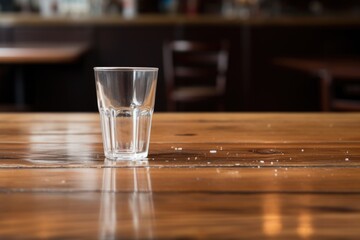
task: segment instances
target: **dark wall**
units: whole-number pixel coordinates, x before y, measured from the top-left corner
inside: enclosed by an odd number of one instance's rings
[[[256,25],[236,24],[229,25],[192,24],[134,25],[110,25],[28,26],[6,27],[0,28],[0,42],[58,42],[65,43],[78,42],[88,44],[91,48],[84,56],[73,63],[57,65],[53,64],[29,65],[23,66],[26,86],[26,99],[32,110],[37,111],[97,111],[93,70],[94,66],[148,66],[160,68],[156,100],[156,111],[165,111],[166,102],[165,95],[165,84],[163,76],[162,47],[164,41],[169,39],[220,40],[228,39],[230,45],[230,62],[227,87],[226,110],[231,111],[304,111],[319,110],[318,91],[318,80],[306,74],[281,68],[273,63],[274,59],[281,57],[321,57],[350,55],[359,57],[359,26],[335,26],[331,27],[317,26]],[[11,86],[12,74],[8,74],[2,81],[0,90],[2,96],[9,96],[0,101],[13,101],[9,94]],[[15,66],[9,66],[13,71]]]

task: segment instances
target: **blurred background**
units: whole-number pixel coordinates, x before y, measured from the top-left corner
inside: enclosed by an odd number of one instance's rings
[[[359,109],[360,85],[360,1],[354,0],[143,0],[0,0],[0,111],[44,111],[48,112],[71,111],[97,111],[95,85],[93,73],[93,66],[128,66],[159,67],[159,73],[155,111],[338,111]],[[205,45],[219,43],[219,55],[214,48],[208,57],[186,55],[185,50],[195,53],[206,50]],[[176,55],[172,42],[183,40]],[[185,82],[185,88],[176,87],[179,82]],[[174,65],[187,60],[179,67]],[[196,80],[206,70],[207,74]],[[200,82],[200,87],[194,87]],[[205,87],[208,83],[214,85]]]

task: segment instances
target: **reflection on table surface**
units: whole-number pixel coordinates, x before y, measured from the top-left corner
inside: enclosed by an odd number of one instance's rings
[[[236,238],[257,239],[357,239],[360,234],[360,193],[360,176],[359,172],[360,152],[360,115],[355,113],[309,114],[155,114],[153,124],[149,158],[142,161],[116,161],[104,160],[99,119],[98,114],[0,114],[0,239],[153,239],[232,239]]]
[[[133,174],[133,179],[125,179],[129,181],[117,181],[117,177],[121,178],[121,174],[119,175],[116,174],[117,168],[115,168],[117,162],[105,159],[105,165],[106,167],[103,172],[102,190],[101,197],[101,203],[99,217],[99,239],[116,239],[116,236],[128,235],[129,234],[137,239],[140,238],[153,238],[152,227],[152,220],[154,217],[154,209],[152,195],[150,172],[147,161],[134,162],[134,161],[121,163],[122,166],[134,166],[136,167],[131,169]],[[118,194],[117,189],[117,185],[127,185],[126,189],[132,187],[133,191],[126,195]],[[138,168],[135,166],[142,166],[142,168]],[[124,224],[125,220],[129,223]],[[120,190],[123,187],[118,186]]]

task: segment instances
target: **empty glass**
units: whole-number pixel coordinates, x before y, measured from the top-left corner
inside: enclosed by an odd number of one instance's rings
[[[146,158],[148,154],[152,116],[154,107],[158,68],[124,67],[94,67],[99,112],[100,114],[105,157],[110,159],[117,160],[125,159],[132,160]]]

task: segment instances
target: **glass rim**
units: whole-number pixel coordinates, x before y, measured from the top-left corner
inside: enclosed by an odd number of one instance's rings
[[[93,67],[94,71],[158,71],[158,68],[154,67]]]

